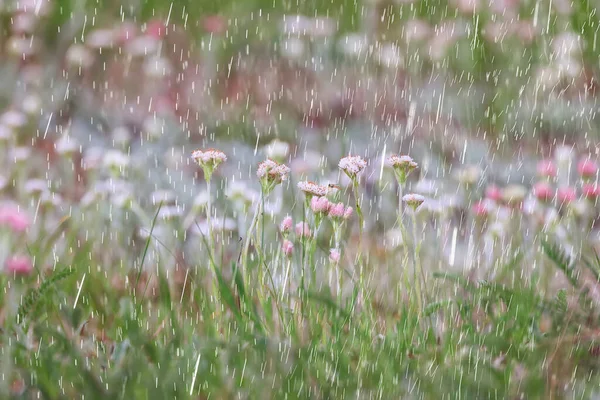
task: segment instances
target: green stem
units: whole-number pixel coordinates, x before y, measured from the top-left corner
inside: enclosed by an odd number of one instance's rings
[[[420,247],[417,235],[417,225],[416,216],[413,212],[412,218],[413,242],[413,271],[414,275],[413,279],[415,287],[417,294],[419,310],[419,314],[423,313],[423,308],[424,296],[421,285],[421,278],[423,286],[425,285],[425,277],[421,267],[419,256],[419,251]]]

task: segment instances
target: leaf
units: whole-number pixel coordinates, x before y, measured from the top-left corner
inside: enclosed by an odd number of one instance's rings
[[[69,268],[65,268],[60,271],[54,273],[49,277],[43,281],[39,288],[30,290],[20,306],[17,313],[17,324],[22,323],[25,317],[34,309],[38,307],[40,303],[54,286],[59,282],[65,279],[74,273],[74,269]]]
[[[552,243],[546,240],[542,240],[542,248],[544,253],[565,275],[573,287],[579,288],[578,276],[575,270],[573,262],[558,244]]]

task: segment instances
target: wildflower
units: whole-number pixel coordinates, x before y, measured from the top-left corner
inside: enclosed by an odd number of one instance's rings
[[[103,158],[103,165],[112,171],[116,173],[121,172],[129,165],[130,160],[128,156],[120,151],[116,150],[111,150],[106,152]]]
[[[292,255],[294,248],[294,246],[292,242],[286,239],[282,242],[282,250],[285,255],[285,256],[289,257]]]
[[[469,186],[476,184],[479,179],[481,175],[481,168],[476,165],[471,165],[460,169],[456,174],[456,177],[459,182],[464,185]]]
[[[421,195],[412,193],[414,194],[409,194],[405,195],[402,199],[404,203],[405,203],[414,210],[415,210],[425,201],[425,197]]]
[[[18,207],[8,204],[4,204],[0,206],[0,226],[8,226],[12,231],[16,233],[20,233],[25,232],[30,225],[30,220],[28,216],[24,213],[20,211]]]
[[[332,205],[326,197],[322,196],[323,197],[313,197],[311,200],[310,206],[312,211],[316,214],[320,214],[327,213]]]
[[[340,250],[336,248],[332,248],[331,250],[330,248],[329,258],[330,262],[331,262],[334,264],[338,264],[341,256]]]
[[[227,159],[226,155],[221,151],[213,149],[202,150],[198,149],[192,153],[192,157],[200,167],[202,167],[204,172],[205,178],[209,182],[214,171],[221,163],[226,161]]]
[[[67,66],[73,68],[89,68],[93,64],[94,60],[94,56],[92,52],[85,46],[81,44],[74,44],[69,47],[66,53],[65,60]]]
[[[492,210],[493,208],[493,201],[489,199],[483,199],[473,204],[472,208],[472,212],[474,213],[476,217],[481,218],[487,218]]]
[[[299,237],[310,237],[311,235],[311,231],[309,226],[308,223],[304,222],[300,222],[295,225],[295,234]]]
[[[404,185],[408,176],[414,169],[418,168],[418,164],[409,156],[404,156],[392,155],[387,158],[386,162],[389,166],[393,168],[397,181],[398,179],[399,184]]]
[[[537,165],[537,173],[540,177],[545,178],[552,178],[556,176],[557,174],[557,169],[555,163],[551,160],[547,159],[540,161]]]
[[[543,202],[547,202],[551,200],[554,195],[552,187],[549,183],[545,182],[537,182],[533,187],[533,194],[539,201]]]
[[[267,194],[271,192],[275,186],[287,180],[290,170],[290,168],[283,164],[280,164],[270,159],[267,159],[259,164],[257,172],[257,175],[260,180],[262,188],[264,193]]]
[[[276,139],[266,146],[266,151],[267,157],[277,160],[282,161],[288,156],[289,152],[289,144],[285,142]]]
[[[310,181],[300,181],[297,185],[300,190],[304,192],[309,199],[313,196],[317,196],[321,197],[327,195],[328,191],[328,187],[321,185],[315,183]]]
[[[353,214],[353,208],[349,206],[349,208],[348,206],[344,212],[343,218],[346,220],[350,218]]]
[[[359,156],[348,156],[341,159],[338,165],[340,169],[344,171],[348,177],[353,181],[359,173],[363,171],[367,164],[367,162]]]
[[[329,209],[328,216],[331,218],[342,218],[344,214],[345,209],[344,204],[340,202],[336,204],[332,204]]]
[[[494,185],[489,185],[486,189],[485,193],[485,197],[496,202],[499,202],[502,198],[502,192],[500,188],[498,186]]]
[[[20,255],[16,255],[8,258],[5,262],[5,269],[8,273],[21,276],[29,275],[33,270],[33,266],[31,261],[29,257]]]
[[[595,201],[600,195],[600,187],[596,184],[587,183],[582,186],[582,193],[584,197],[590,200]]]
[[[506,187],[502,192],[502,199],[508,206],[517,207],[521,206],[526,196],[527,192],[523,186],[514,184]]]
[[[578,162],[577,169],[579,174],[582,178],[587,180],[596,176],[598,169],[598,164],[594,161],[588,158],[587,159],[583,159]]]
[[[286,236],[292,228],[293,224],[293,222],[292,217],[288,215],[282,221],[280,225],[280,230],[283,235]]]
[[[562,204],[568,204],[574,201],[575,201],[576,197],[577,197],[575,189],[571,187],[562,187],[558,189],[557,193],[557,197],[561,205]]]

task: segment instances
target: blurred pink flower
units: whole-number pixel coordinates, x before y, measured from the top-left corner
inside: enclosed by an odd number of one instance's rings
[[[484,199],[475,203],[472,207],[472,211],[475,215],[477,217],[484,218],[488,217],[493,208],[493,201],[490,199]]]
[[[554,195],[554,192],[552,187],[549,183],[545,182],[537,182],[533,187],[533,193],[536,198],[540,201],[545,202],[551,200]]]
[[[575,189],[571,187],[562,187],[558,189],[557,193],[557,197],[559,201],[560,204],[568,204],[576,200],[577,195]]]
[[[344,212],[343,218],[347,220],[348,219],[353,215],[353,208],[348,206]]]
[[[280,230],[283,234],[287,234],[291,229],[293,225],[293,221],[291,216],[287,215],[282,221],[280,225]]]
[[[341,256],[340,250],[336,248],[331,248],[333,249],[330,249],[329,259],[332,263],[336,264],[340,262],[339,261]]]
[[[30,225],[30,220],[29,216],[19,210],[19,208],[13,205],[8,204],[0,205],[0,226],[3,225],[8,226],[13,232],[17,233],[21,233],[27,230]]]
[[[5,262],[5,270],[10,274],[19,275],[23,276],[31,273],[33,269],[33,265],[29,257],[21,255],[16,255],[8,258]]]
[[[582,186],[582,193],[584,197],[590,200],[596,200],[600,195],[600,187],[596,184],[587,183]]]
[[[308,223],[304,222],[300,222],[295,225],[295,234],[299,237],[310,237],[311,235],[311,231],[309,226]]]
[[[288,257],[289,257],[292,255],[294,248],[294,246],[292,242],[286,239],[282,242],[282,250],[284,254]]]
[[[555,164],[552,160],[548,159],[540,161],[537,165],[537,172],[540,177],[548,178],[555,177],[557,173],[557,169]]]
[[[577,168],[579,175],[583,178],[594,178],[598,170],[598,164],[593,160],[587,158],[585,159],[581,159],[578,163]]]
[[[498,186],[494,185],[489,185],[486,189],[485,194],[486,198],[498,202],[502,199],[502,192],[500,188]]]

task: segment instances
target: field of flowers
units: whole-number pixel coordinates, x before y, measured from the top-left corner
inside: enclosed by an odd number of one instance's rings
[[[341,0],[327,2],[241,1],[0,0],[0,399],[591,399],[600,398],[600,122],[598,104],[600,5],[596,0]]]

